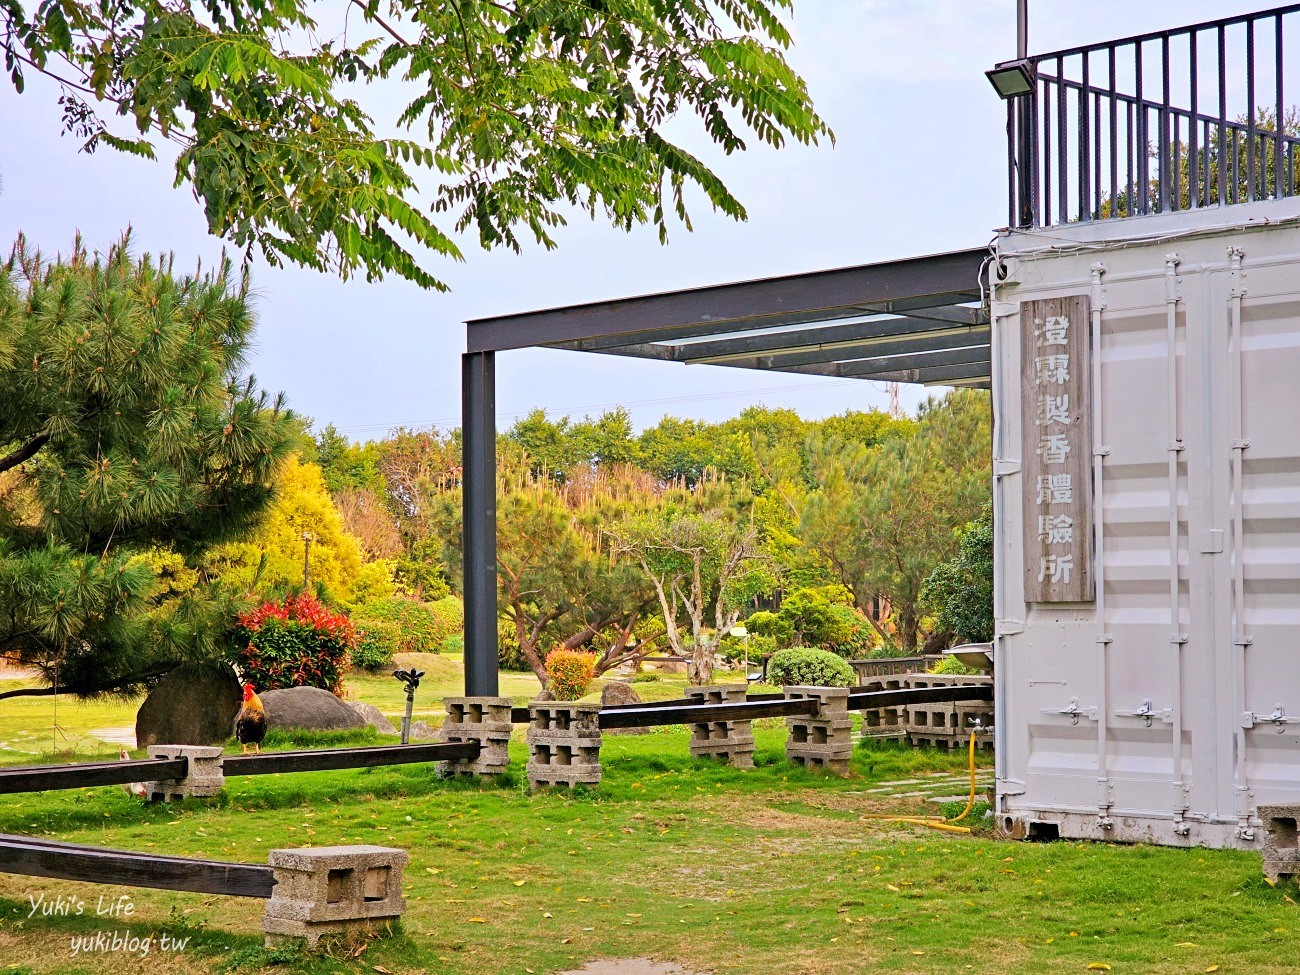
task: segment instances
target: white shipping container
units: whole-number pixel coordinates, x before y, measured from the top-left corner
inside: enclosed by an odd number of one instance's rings
[[[1271,803],[1300,803],[1300,203],[1292,199],[1003,234],[991,272],[995,431],[997,816],[1012,834],[1090,838],[1158,844],[1257,847],[1263,834],[1255,809]],[[1021,395],[1035,380],[1035,354],[1022,343],[1021,302],[1077,295],[1089,296],[1092,535],[1093,602],[1026,603],[1027,577],[1039,557],[1031,523],[1035,486],[1025,483],[1022,435],[1036,424]]]

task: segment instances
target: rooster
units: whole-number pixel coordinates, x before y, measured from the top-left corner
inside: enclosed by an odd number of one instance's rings
[[[264,708],[251,683],[245,683],[243,703],[235,721],[235,736],[243,747],[243,753],[248,754],[250,744],[256,752],[260,752],[260,745],[266,734],[267,722]]]
[[[146,788],[144,783],[135,782],[133,783],[124,783],[120,786],[124,791],[133,796],[140,798],[146,797]],[[131,761],[131,756],[127,748],[122,748],[119,754],[120,761]]]

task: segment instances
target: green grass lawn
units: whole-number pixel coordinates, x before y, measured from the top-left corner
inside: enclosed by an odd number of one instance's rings
[[[861,818],[868,812],[922,812],[917,800],[890,797],[918,786],[880,786],[959,774],[964,756],[876,744],[856,748],[850,778],[810,774],[784,763],[781,722],[756,722],[758,768],[743,772],[690,758],[684,729],[605,738],[605,779],[596,790],[530,794],[523,779],[523,740],[512,745],[512,771],[496,783],[442,782],[428,765],[231,779],[219,800],[146,807],[115,788],[0,798],[0,830],[166,854],[262,862],[273,847],[375,842],[409,849],[406,916],[395,936],[336,945],[330,957],[310,957],[292,949],[265,952],[258,934],[261,901],[67,883],[0,875],[0,973],[355,973],[500,975],[564,971],[599,957],[655,956],[701,972],[791,975],[1087,972],[1095,964],[1119,973],[1278,973],[1294,971],[1300,928],[1296,889],[1264,883],[1257,854],[1068,843],[1014,844],[985,835],[962,836]],[[189,937],[183,953],[69,957],[73,935],[128,929],[137,935]],[[29,917],[31,895],[77,894],[89,904],[82,917]],[[128,893],[136,913],[127,920],[95,917],[96,897]],[[649,697],[681,694],[667,681],[636,686]],[[5,735],[13,736],[8,702],[0,702]]]

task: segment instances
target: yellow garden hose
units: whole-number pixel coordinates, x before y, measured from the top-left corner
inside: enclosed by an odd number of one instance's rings
[[[887,814],[865,813],[863,819],[903,823],[945,831],[971,834],[971,827],[953,825],[968,816],[974,808],[976,793],[976,765],[975,761],[976,743],[976,733],[973,729],[969,737],[968,758],[970,786],[967,804],[960,814],[950,819],[945,819],[941,816],[902,816]]]

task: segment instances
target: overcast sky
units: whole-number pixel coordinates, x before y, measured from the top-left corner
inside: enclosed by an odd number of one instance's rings
[[[693,234],[679,227],[664,248],[650,229],[627,233],[580,221],[558,232],[559,250],[487,253],[466,242],[463,265],[426,257],[425,266],[452,286],[451,294],[427,293],[401,280],[345,283],[311,271],[254,267],[260,325],[252,368],[265,388],[285,391],[295,408],[362,440],[397,425],[458,424],[460,363],[466,318],[982,246],[1006,220],[1005,112],[982,71],[1015,53],[1015,0],[796,0],[794,61],[838,140],[814,149],[757,150],[716,162],[718,172],[749,210],[749,221],[740,224],[696,206]],[[6,249],[19,230],[46,250],[66,249],[78,228],[90,246],[104,247],[131,224],[138,249],[174,251],[182,268],[219,255],[222,243],[207,235],[199,206],[187,188],[173,189],[171,164],[147,162],[102,149],[93,157],[78,153],[75,139],[62,137],[56,87],[32,78],[23,97],[0,84],[0,244]],[[502,427],[533,407],[575,416],[627,404],[637,425],[653,424],[665,413],[721,420],[750,403],[792,407],[809,417],[886,404],[885,388],[876,384],[528,349],[498,356],[498,413]],[[1030,50],[1049,50],[1266,8],[1262,0],[1031,0]],[[905,405],[912,406],[926,393],[905,386]],[[704,137],[696,134],[688,145],[705,154]]]

